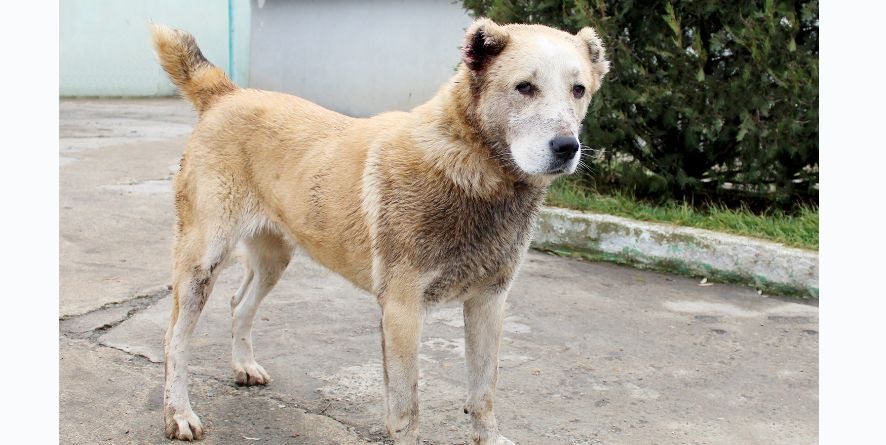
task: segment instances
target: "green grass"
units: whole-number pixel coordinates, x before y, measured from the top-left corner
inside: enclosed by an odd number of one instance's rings
[[[773,211],[760,214],[754,213],[745,208],[731,209],[720,206],[713,206],[701,209],[692,206],[687,203],[670,203],[663,205],[655,205],[638,200],[628,194],[616,192],[611,194],[601,194],[581,186],[576,180],[569,178],[560,178],[552,185],[547,197],[548,205],[608,214],[641,220],[667,223],[760,238],[783,243],[791,246],[817,250],[819,243],[819,208],[806,206],[793,215],[778,211]]]

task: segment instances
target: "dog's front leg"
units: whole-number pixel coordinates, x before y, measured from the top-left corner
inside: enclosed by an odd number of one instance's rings
[[[494,413],[494,397],[498,373],[498,356],[504,316],[507,292],[479,295],[466,301],[463,306],[465,326],[465,347],[468,376],[468,397],[463,411],[471,416],[473,432],[471,436],[474,444],[483,445],[512,445],[514,443],[499,434]]]
[[[424,312],[418,299],[412,300],[398,296],[382,299],[382,344],[384,363],[385,409],[386,427],[397,445],[414,445],[419,443],[419,430],[417,386],[418,382],[418,356]]]

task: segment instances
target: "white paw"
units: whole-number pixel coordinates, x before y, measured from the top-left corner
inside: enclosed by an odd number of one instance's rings
[[[499,435],[497,438],[497,440],[496,444],[499,445],[515,445],[514,442],[503,436]]]
[[[165,417],[166,423],[165,429],[167,438],[187,441],[198,440],[203,436],[204,430],[202,424],[196,414],[189,408],[176,413],[173,408],[167,407],[167,413]]]
[[[252,361],[247,363],[238,364],[234,363],[234,369],[235,381],[237,385],[244,386],[267,385],[270,381],[270,377],[263,367],[256,362]]]
[[[473,441],[474,444],[479,445],[516,445],[512,441],[508,439],[501,435],[497,435],[497,437],[493,439],[493,438],[480,439],[479,435],[475,435]]]

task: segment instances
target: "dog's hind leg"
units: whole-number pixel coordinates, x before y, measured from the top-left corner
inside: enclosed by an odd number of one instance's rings
[[[465,327],[465,351],[468,379],[468,396],[463,411],[471,416],[473,431],[471,437],[475,445],[514,445],[511,441],[499,435],[494,412],[494,397],[498,374],[498,356],[505,309],[506,291],[480,294],[464,302],[463,308]]]
[[[249,386],[267,384],[270,380],[268,373],[255,361],[252,340],[252,330],[254,318],[261,302],[283,274],[291,258],[292,249],[281,235],[263,231],[243,241],[246,252],[245,260],[247,272],[239,291],[232,300],[232,363],[236,384]]]
[[[240,286],[236,292],[232,297],[230,301],[231,312],[234,314],[235,310],[250,289],[251,284],[255,274],[250,265],[248,260],[244,260],[243,263],[245,269],[244,278]]]
[[[173,306],[170,323],[166,336],[165,347],[165,369],[164,414],[166,436],[173,439],[186,440],[199,439],[203,433],[203,426],[191,407],[188,392],[188,363],[190,352],[190,340],[197,321],[210,294],[215,280],[230,250],[231,241],[222,230],[211,232],[193,229],[186,233],[181,233],[176,241],[173,289]]]

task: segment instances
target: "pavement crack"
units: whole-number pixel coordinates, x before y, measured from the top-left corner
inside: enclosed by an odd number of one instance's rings
[[[90,338],[94,343],[102,347],[113,349],[144,360],[148,363],[156,365],[158,364],[162,364],[162,362],[158,363],[153,361],[147,356],[143,354],[137,353],[130,351],[111,345],[100,342],[97,339],[98,335],[96,335],[95,338]]]
[[[331,402],[321,409],[314,409],[308,406],[309,404],[276,392],[269,388],[263,388],[259,390],[244,390],[249,397],[259,397],[275,403],[298,409],[307,414],[324,417],[336,422],[359,439],[369,443],[377,443],[385,438],[371,433],[367,434],[361,431],[357,426],[326,412],[331,407]],[[129,351],[99,342],[96,335],[92,335],[85,338],[101,348],[112,349],[140,359],[143,365],[161,366],[164,364],[152,361],[147,356]],[[234,384],[232,379],[224,379],[212,375],[196,372],[192,368],[189,372],[192,381],[197,379],[219,385],[243,390],[244,388]],[[126,320],[120,320],[117,324]]]
[[[95,313],[122,306],[142,303],[146,300],[151,300],[148,304],[138,308],[139,310],[149,306],[162,297],[168,295],[171,290],[171,284],[153,288],[138,293],[132,297],[119,301],[105,304],[100,307],[80,314],[70,315],[66,315],[59,318],[60,321],[65,321],[90,315]]]
[[[89,340],[99,347],[112,349],[143,360],[145,364],[162,365],[153,361],[145,355],[126,350],[118,347],[100,342],[99,337],[170,294],[172,286],[166,285],[136,294],[131,298],[122,301],[109,303],[91,311],[82,314],[60,317],[60,328],[62,336],[66,338]],[[323,409],[314,409],[299,401],[287,398],[283,395],[249,392],[250,396],[263,397],[278,404],[284,404],[301,410],[307,414],[325,417],[341,425],[360,439],[369,442],[375,439],[359,432],[357,427],[326,412],[332,406],[328,404]],[[80,331],[68,329],[71,324],[89,317],[98,317],[109,311],[115,310],[128,308],[123,314],[114,317],[87,331]],[[191,377],[213,382],[220,385],[235,386],[232,381],[197,372],[190,371]]]
[[[353,434],[359,439],[368,442],[377,443],[378,437],[372,434],[364,434],[357,426],[326,412],[331,407],[331,401],[323,409],[314,409],[308,406],[308,404],[298,400],[286,397],[286,396],[269,388],[264,388],[257,390],[246,389],[247,394],[252,397],[260,397],[280,405],[280,404],[298,409],[307,414],[319,416],[327,418],[339,424]],[[190,371],[191,378],[198,378],[206,381],[210,381],[220,385],[237,388],[239,391],[245,388],[235,384],[229,379],[223,379],[212,375],[197,373]]]
[[[171,286],[165,285],[139,292],[132,297],[122,301],[107,303],[96,309],[81,314],[64,316],[59,319],[60,332],[66,337],[79,338],[86,338],[94,340],[108,331],[129,319],[141,311],[151,306],[161,299],[169,295],[171,291]],[[116,314],[112,312],[125,308],[125,312]],[[83,329],[81,325],[88,325],[89,329]]]

